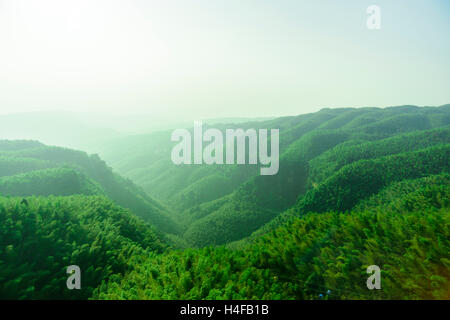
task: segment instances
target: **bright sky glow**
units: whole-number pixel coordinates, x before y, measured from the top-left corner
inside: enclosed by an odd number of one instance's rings
[[[450,103],[450,5],[448,1],[428,0],[350,0],[346,1],[330,0],[314,1],[292,0],[50,0],[0,0],[0,113],[58,110],[107,112],[120,114],[141,113],[184,119],[215,117],[292,115],[315,111],[323,107],[385,106],[406,104],[435,105]],[[366,26],[366,8],[373,3],[379,5],[382,11],[381,31],[368,30]]]

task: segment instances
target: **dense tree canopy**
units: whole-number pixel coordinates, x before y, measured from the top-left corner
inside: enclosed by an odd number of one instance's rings
[[[133,271],[101,285],[93,297],[104,299],[318,299],[320,294],[330,299],[449,299],[450,261],[448,254],[450,247],[449,231],[450,223],[449,206],[450,187],[448,175],[420,181],[413,180],[387,189],[361,206],[365,209],[357,209],[348,213],[329,212],[321,214],[311,213],[290,220],[271,232],[238,250],[231,250],[223,247],[169,252],[148,257],[138,257]],[[382,290],[371,291],[366,288],[367,266],[375,264],[382,269]]]
[[[176,166],[170,162],[170,132],[122,138],[100,148],[113,167],[128,178],[121,177],[98,156],[58,147],[50,147],[34,141],[0,141],[0,299],[319,299],[450,299],[450,235],[449,231],[450,167],[450,105],[439,107],[416,107],[324,109],[316,113],[257,122],[216,125],[221,130],[228,128],[280,128],[280,170],[276,176],[260,176],[256,165]],[[382,290],[368,290],[366,267],[377,264],[382,269]],[[77,264],[82,270],[82,290],[68,290],[66,267]]]
[[[0,297],[11,299],[61,299],[88,298],[103,279],[114,273],[122,273],[130,268],[129,261],[135,253],[143,255],[147,252],[161,252],[165,246],[160,236],[150,227],[134,216],[128,211],[117,206],[112,202],[102,197],[90,196],[52,197],[45,198],[37,197],[25,198],[0,198]],[[68,291],[66,285],[66,268],[71,265],[79,265],[82,271],[82,290]]]

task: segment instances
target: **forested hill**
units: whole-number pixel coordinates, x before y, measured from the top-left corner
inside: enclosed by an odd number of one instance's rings
[[[132,180],[121,178],[96,155],[42,144],[38,142],[0,140],[0,298],[25,299],[43,298],[158,299],[450,299],[450,209],[450,106],[418,108],[409,106],[387,108],[325,109],[313,114],[236,124],[218,124],[217,128],[280,128],[280,172],[273,176],[261,176],[256,165],[230,165],[176,166],[170,160],[170,132],[161,132],[146,136],[132,136],[103,146],[103,153],[114,168]],[[66,290],[66,267],[74,263],[83,269],[82,291]],[[383,290],[366,290],[367,266],[375,264],[381,267]]]
[[[222,247],[169,251],[160,255],[139,257],[133,271],[104,282],[94,293],[94,298],[105,299],[420,299],[450,299],[450,270],[450,202],[450,182],[448,173],[394,183],[368,199],[363,201],[351,211],[302,214],[295,209],[291,216],[263,236],[237,250],[232,250]],[[367,275],[366,268],[375,264],[382,269],[382,290],[368,290],[366,286]]]
[[[229,243],[246,237],[300,201],[304,206],[302,211],[308,211],[315,208],[307,205],[308,199],[322,197],[324,208],[346,210],[362,197],[368,197],[390,182],[447,171],[450,115],[450,104],[439,107],[423,107],[407,106],[384,108],[356,108],[326,109],[310,114],[237,124],[220,124],[215,127],[223,130],[230,128],[280,128],[280,170],[276,176],[260,176],[258,167],[254,165],[205,165],[201,166],[187,165],[175,166],[168,157],[174,144],[170,142],[170,132],[160,132],[145,136],[134,136],[113,141],[101,147],[101,153],[114,168],[140,185],[151,195],[171,207],[185,228],[183,237],[189,247]],[[332,192],[342,190],[348,192],[339,196]],[[389,175],[383,176],[386,165],[393,169],[386,171]],[[408,168],[401,168],[404,161]],[[364,180],[356,181],[357,176]],[[351,173],[356,169],[353,179]],[[307,195],[307,200],[300,200]]]
[[[180,229],[165,207],[153,199],[131,181],[123,178],[116,174],[96,155],[87,155],[86,153],[63,148],[46,146],[38,142],[30,141],[16,141],[0,140],[0,195],[7,196],[65,196],[78,194],[89,195],[105,195],[121,206],[129,209],[135,214],[163,231],[170,233],[178,233]]]
[[[128,211],[116,205],[105,197],[77,195],[79,196],[57,197],[0,198],[0,299],[86,299],[92,296],[93,291],[103,280],[107,279],[113,274],[121,274],[132,269],[131,260],[135,254],[144,255],[161,252],[167,247],[157,233],[148,225]],[[82,285],[81,290],[67,290],[66,283],[67,277],[66,268],[71,265],[78,265],[83,272]]]
[[[48,146],[32,141],[14,141],[0,140],[0,299],[86,299],[92,296],[94,289],[113,274],[122,274],[132,269],[135,254],[149,255],[162,252],[168,247],[167,239],[161,231],[176,233],[180,228],[170,217],[167,210],[130,181],[117,176],[98,156],[89,156],[82,152]],[[65,284],[68,276],[66,270],[69,265],[78,265],[83,272],[82,290],[69,291]]]

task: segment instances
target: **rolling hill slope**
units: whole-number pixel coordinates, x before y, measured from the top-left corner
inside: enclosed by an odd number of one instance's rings
[[[0,194],[15,196],[42,195],[70,195],[75,194],[96,195],[104,195],[112,199],[119,205],[129,209],[137,215],[165,232],[174,233],[181,232],[178,224],[170,218],[169,213],[165,207],[147,195],[144,191],[129,180],[123,178],[116,174],[96,155],[88,155],[83,152],[63,148],[46,146],[37,142],[15,141],[0,141],[0,168],[4,168],[0,183]]]
[[[0,298],[27,299],[71,299],[75,298],[124,299],[317,299],[321,295],[331,299],[449,299],[449,242],[450,106],[420,108],[409,106],[387,108],[325,109],[313,114],[236,124],[217,124],[217,128],[280,128],[280,170],[276,176],[260,176],[258,166],[223,165],[219,166],[174,166],[169,159],[172,145],[167,132],[123,138],[109,154],[116,169],[138,182],[141,186],[118,175],[98,156],[30,141],[0,140]],[[65,290],[66,267],[72,264],[80,265],[83,271],[83,290],[75,293]],[[365,268],[374,263],[382,268],[383,290],[367,291]],[[173,244],[191,248],[171,250]]]
[[[449,144],[450,104],[439,107],[423,107],[407,106],[384,108],[359,108],[323,109],[319,112],[292,117],[285,117],[262,121],[234,124],[218,124],[214,127],[223,131],[227,128],[280,129],[280,170],[276,176],[260,176],[257,165],[176,166],[170,161],[171,144],[170,131],[141,136],[123,138],[103,149],[107,159],[114,168],[140,185],[149,194],[172,208],[173,214],[184,225],[184,237],[192,247],[213,244],[222,244],[244,238],[292,206],[302,197],[345,166],[360,160],[366,160]],[[441,169],[448,170],[448,164],[440,164]]]
[[[161,255],[142,258],[132,271],[102,284],[95,292],[94,297],[102,299],[334,299],[448,299],[450,278],[448,253],[450,249],[449,233],[450,223],[449,197],[450,187],[448,173],[395,183],[381,191],[350,212],[303,213],[299,211],[270,231],[237,249],[231,250],[224,247],[210,247],[167,252]],[[367,290],[366,283],[367,278],[366,267],[375,264],[382,269],[382,290]]]

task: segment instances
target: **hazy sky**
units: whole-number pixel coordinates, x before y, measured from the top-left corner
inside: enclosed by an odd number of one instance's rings
[[[0,0],[0,113],[22,112],[44,110],[64,110],[121,113],[143,113],[182,119],[207,117],[291,115],[316,111],[323,107],[384,106],[407,104],[426,105],[440,105],[450,102],[450,1],[444,0],[320,0],[157,0]],[[366,8],[372,4],[379,5],[382,11],[381,30],[368,30]]]

